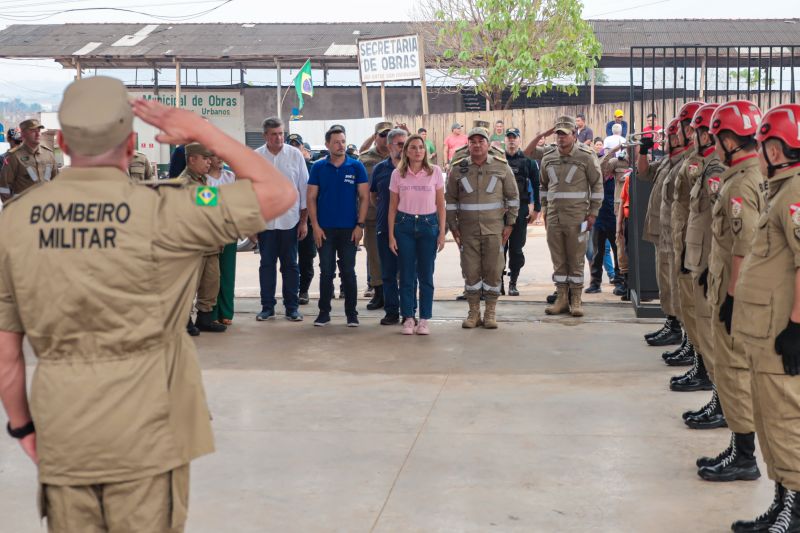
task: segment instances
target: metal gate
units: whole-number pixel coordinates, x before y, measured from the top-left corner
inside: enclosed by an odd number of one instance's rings
[[[759,46],[748,45],[651,47],[641,46],[632,47],[630,54],[629,134],[643,130],[647,114],[656,113],[658,123],[664,128],[684,103],[695,100],[720,103],[738,99],[752,100],[763,110],[782,103],[795,103],[797,98],[797,82],[800,65],[800,46],[790,45],[768,44]],[[629,282],[636,315],[642,317],[662,317],[660,306],[649,302],[659,297],[655,271],[655,250],[652,244],[641,239],[652,184],[635,179],[635,157],[630,186],[629,253]]]

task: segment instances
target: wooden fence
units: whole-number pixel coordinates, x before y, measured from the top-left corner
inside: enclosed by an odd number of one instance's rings
[[[398,123],[405,123],[410,131],[415,132],[422,126],[428,130],[428,139],[434,142],[438,153],[442,153],[445,138],[450,132],[451,125],[456,122],[463,125],[465,135],[475,120],[483,120],[489,122],[493,129],[496,120],[503,120],[505,128],[515,127],[520,129],[523,147],[538,133],[552,128],[557,117],[564,115],[574,116],[578,113],[583,113],[586,117],[586,125],[593,130],[594,136],[604,138],[606,122],[612,120],[615,109],[622,109],[630,127],[630,102],[598,104],[592,106],[572,106],[546,107],[501,111],[491,111],[420,115],[390,115],[385,119]],[[634,102],[635,118],[635,129],[639,132],[643,117],[654,109],[658,116],[657,123],[663,126],[673,117],[673,100],[659,100],[644,102],[644,115],[642,113],[642,102]],[[791,93],[785,92],[780,95],[781,103],[789,103]],[[779,104],[777,91],[772,97],[773,106]],[[677,105],[678,109],[684,101],[679,100]],[[437,163],[443,164],[440,154]],[[546,142],[554,142],[551,138]]]

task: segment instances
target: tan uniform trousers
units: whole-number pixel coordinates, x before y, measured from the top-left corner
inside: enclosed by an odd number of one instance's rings
[[[500,292],[501,276],[505,265],[501,234],[487,235],[472,235],[461,233],[461,265],[467,293],[480,293],[482,289],[486,297],[498,297]]]
[[[755,431],[755,425],[753,411],[752,382],[750,364],[743,344],[730,336],[727,332],[723,323],[718,319],[719,313],[719,306],[715,306],[712,310],[712,325],[711,330],[713,334],[715,375],[714,382],[716,386],[729,428],[736,433],[749,433]]]
[[[714,339],[712,331],[712,308],[705,294],[703,288],[698,282],[699,274],[693,272],[691,276],[694,301],[694,326],[697,333],[696,346],[696,350],[703,355],[703,360],[712,383],[716,383],[715,378],[715,352]]]
[[[624,235],[618,235],[616,239],[618,264],[619,270],[621,274],[627,274],[629,271],[629,265]],[[620,204],[618,202],[615,206],[615,216],[619,219]]]
[[[547,242],[554,270],[553,279],[556,285],[568,285],[572,288],[582,289],[584,284],[584,278],[585,256],[590,232],[581,232],[580,227],[583,221],[561,223],[553,216],[547,222]]]
[[[678,271],[676,281],[676,285],[678,294],[680,314],[678,315],[689,339],[699,352],[701,345],[698,337],[699,333],[696,325],[694,285],[693,277],[691,273],[681,273],[676,263],[672,268]]]
[[[367,219],[365,223],[364,244],[367,254],[367,258],[369,277],[369,285],[373,287],[383,286],[380,261],[377,243],[377,238],[376,219]]]
[[[779,482],[792,490],[800,491],[800,463],[797,452],[800,448],[800,381],[797,376],[790,376],[783,373],[781,358],[771,349],[765,349],[746,343],[746,352],[751,368],[751,377],[753,408],[753,417],[760,447],[771,480]]]
[[[672,279],[671,272],[673,268],[673,258],[674,254],[670,251],[665,251],[660,244],[657,248],[657,280],[659,291],[659,298],[661,307],[666,316],[677,316],[678,313],[676,309],[675,301],[673,300],[671,282]]]
[[[220,284],[221,278],[219,260],[219,254],[203,256],[199,283],[197,291],[196,309],[201,312],[211,312],[216,304],[220,288]]]
[[[46,485],[42,487],[41,501],[42,513],[46,515],[49,533],[178,533],[183,532],[188,510],[189,492],[189,464],[168,472],[146,478],[124,482],[94,485],[66,486]]]

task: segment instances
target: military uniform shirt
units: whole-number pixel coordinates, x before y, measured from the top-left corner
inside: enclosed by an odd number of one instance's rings
[[[766,209],[765,192],[765,181],[760,171],[757,153],[752,155],[729,168],[718,176],[710,176],[706,181],[709,193],[718,198],[713,206],[711,228],[713,237],[709,262],[709,300],[712,305],[721,305],[724,300],[731,274],[732,256],[745,257],[750,253],[759,218]]]
[[[23,192],[33,185],[52,180],[58,173],[58,166],[52,150],[41,144],[34,150],[23,143],[14,150],[10,151],[0,172],[0,198],[5,199]]]
[[[133,156],[129,165],[128,173],[133,178],[142,181],[153,179],[154,175],[152,167],[146,155],[140,152],[136,151]]]
[[[125,172],[115,168],[70,168],[64,169],[58,180],[30,190],[7,204],[0,214],[0,330],[25,333],[39,361],[31,385],[31,412],[36,425],[40,483],[58,485],[113,483],[153,476],[171,470],[213,450],[213,439],[195,346],[186,331],[186,321],[198,281],[200,256],[242,236],[263,231],[265,224],[250,181],[241,181],[221,188],[186,186],[185,182],[151,187],[133,182]]]
[[[750,252],[744,259],[736,287],[733,326],[733,335],[752,347],[756,356],[766,351],[765,357],[753,357],[753,369],[758,372],[784,374],[783,361],[774,351],[774,339],[788,324],[794,301],[795,274],[800,265],[800,165],[795,165],[778,173],[768,180],[768,209],[759,218]]]
[[[712,211],[717,199],[717,194],[712,194],[709,187],[725,172],[724,168],[714,147],[705,149],[703,156],[703,169],[700,175],[695,178],[690,192],[689,213],[686,225],[686,243],[685,268],[699,274],[706,270],[708,266],[712,243]]]
[[[502,234],[503,226],[510,226],[515,223],[520,205],[517,185],[512,171],[505,160],[490,154],[482,166],[476,165],[468,158],[455,162],[448,176],[445,195],[446,201],[447,223],[451,230],[478,235]]]
[[[542,160],[540,181],[542,206],[547,210],[547,216],[571,216],[582,220],[588,215],[597,216],[604,197],[603,182],[599,162],[593,150],[582,144],[576,142],[568,155],[561,155],[557,147],[547,150]]]
[[[643,181],[649,181],[654,183],[648,200],[648,206],[645,218],[643,234],[643,239],[656,244],[659,242],[660,228],[660,211],[663,182],[669,174],[671,168],[671,163],[669,158],[665,158],[655,162],[651,162],[648,171],[642,174],[638,174],[637,178]]]

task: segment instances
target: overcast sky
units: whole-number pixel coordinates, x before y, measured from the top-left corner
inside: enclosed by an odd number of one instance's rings
[[[397,21],[410,19],[419,0],[394,0],[382,2],[373,0],[349,0],[345,2],[326,0],[303,0],[299,2],[285,2],[277,0],[205,0],[100,0],[0,0],[0,30],[10,24],[44,24],[100,22],[318,22],[340,22]],[[787,18],[800,16],[799,0],[705,0],[583,0],[585,18]],[[0,98],[20,97],[28,101],[52,101],[72,78],[74,71],[66,71],[52,61],[13,61],[0,59]],[[84,10],[93,7],[111,7],[139,11],[143,14],[106,10]],[[56,14],[67,9],[81,9],[74,12]],[[220,6],[207,14],[200,13]]]

